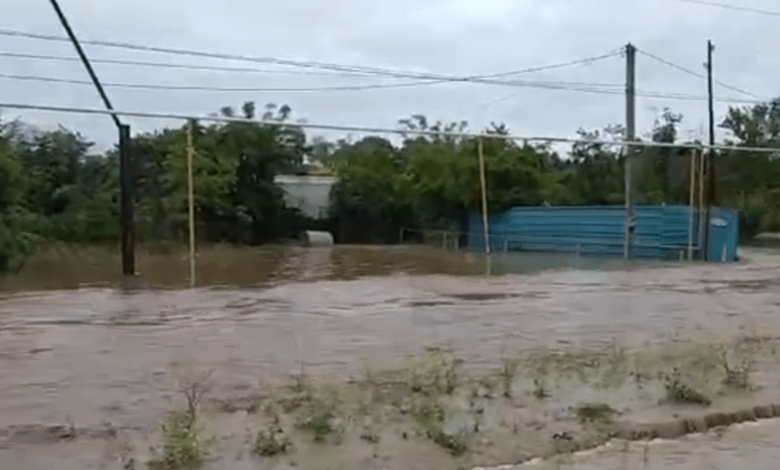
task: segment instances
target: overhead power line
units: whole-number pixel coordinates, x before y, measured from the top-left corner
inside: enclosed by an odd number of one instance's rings
[[[147,61],[140,61],[116,59],[91,59],[91,62],[96,63],[141,67],[167,68],[174,69],[196,70],[226,72],[254,74],[279,74],[327,76],[373,77],[373,74],[368,74],[356,72],[345,72],[339,73],[308,70],[297,70],[263,69],[247,67],[216,66]],[[74,57],[40,54],[31,54],[0,51],[0,57],[19,59],[50,61],[73,62],[77,62],[80,60]]]
[[[518,70],[473,76],[457,76],[425,73],[360,66],[355,66],[309,61],[300,61],[275,58],[246,56],[131,44],[108,41],[84,40],[83,44],[132,50],[226,60],[235,60],[313,69],[318,69],[366,75],[422,80],[416,83],[357,85],[350,86],[307,88],[220,88],[187,86],[177,87],[161,85],[121,84],[106,85],[127,88],[151,89],[260,92],[269,92],[346,91],[418,86],[422,86],[440,83],[475,83],[495,85],[563,90],[612,95],[621,95],[622,91],[609,88],[619,85],[609,84],[602,84],[551,82],[546,83],[497,80],[497,78],[579,65],[583,65],[618,56],[623,52],[623,47],[601,55],[554,64],[545,65]],[[636,96],[662,99],[695,101],[707,99],[699,96],[653,91],[641,91]],[[64,37],[4,29],[0,29],[0,35],[51,41],[68,41]],[[75,82],[70,80],[57,78],[9,76],[5,78],[32,80]],[[717,101],[732,103],[759,103],[764,101],[743,100],[731,98],[724,98]],[[179,67],[179,64],[145,63],[151,66],[168,66]],[[127,63],[127,65],[139,65],[130,61],[111,60],[112,63]]]
[[[489,74],[469,76],[458,76],[424,73],[365,66],[355,66],[313,61],[305,61],[266,57],[258,57],[162,47],[141,45],[101,40],[82,40],[80,43],[95,46],[185,56],[225,60],[233,60],[302,68],[358,73],[399,78],[411,78],[431,81],[431,83],[458,82],[472,82],[492,84],[502,84],[494,79],[520,74],[548,70],[593,62],[618,56],[622,50],[616,50],[597,56],[555,64],[546,65],[524,69]],[[58,42],[67,41],[65,37],[5,29],[0,29],[0,35]]]
[[[683,72],[701,79],[706,80],[707,78],[706,74],[699,73],[687,68],[662,58],[658,56],[643,50],[637,49],[638,52],[652,59]],[[721,81],[716,80],[715,83],[724,88],[755,98],[759,98],[756,94],[728,84]]]
[[[613,146],[647,148],[684,148],[699,149],[732,150],[774,153],[780,153],[780,148],[760,147],[742,147],[723,145],[710,145],[695,143],[669,143],[646,141],[618,141],[539,136],[502,135],[467,132],[398,129],[375,127],[323,124],[316,124],[305,122],[281,123],[277,121],[256,120],[234,117],[204,116],[196,116],[184,114],[125,111],[113,111],[116,115],[140,118],[174,120],[187,122],[191,120],[230,123],[249,123],[262,125],[281,126],[297,128],[368,133],[402,134],[428,136],[444,136],[460,138],[485,138],[531,142],[577,143],[590,144],[596,144]],[[43,111],[75,114],[100,115],[112,114],[112,111],[102,109],[9,103],[0,103],[0,110],[4,108],[20,110]]]
[[[746,12],[770,16],[780,17],[780,12],[760,9],[752,7],[722,3],[706,0],[676,0],[678,1],[688,3],[701,5],[737,11]]]
[[[406,82],[404,83],[360,85],[349,86],[267,88],[257,87],[225,87],[178,85],[137,84],[127,83],[102,83],[105,88],[116,88],[150,90],[185,91],[233,92],[246,93],[276,93],[346,91],[357,91],[422,86],[430,82]],[[616,84],[605,84],[578,82],[543,82],[521,81],[502,81],[502,85],[518,88],[530,88],[577,92],[618,96],[623,96],[622,85]],[[73,84],[78,85],[91,86],[91,82],[84,80],[27,75],[0,74],[0,79]],[[707,97],[680,93],[673,93],[657,91],[638,90],[636,94],[641,97],[681,101],[704,101]],[[756,104],[766,102],[761,100],[750,100],[734,98],[722,98],[717,101],[727,103]]]
[[[285,92],[350,91],[418,86],[429,84],[428,80],[410,82],[383,84],[356,85],[313,87],[289,87],[285,88],[249,87],[226,87],[204,86],[143,84],[121,83],[105,83],[105,87],[181,91],[253,92]],[[515,87],[521,87],[542,88],[559,90],[590,91],[598,92],[607,91],[611,88],[620,88],[621,84],[609,84],[580,82],[540,81],[505,81],[503,85]],[[0,78],[6,79],[28,81],[36,81],[85,85],[92,84],[85,80],[30,75],[0,74]],[[611,91],[619,93],[618,89]]]

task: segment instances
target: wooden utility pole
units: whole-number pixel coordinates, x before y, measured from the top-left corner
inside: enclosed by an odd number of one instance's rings
[[[689,221],[688,254],[688,261],[693,260],[694,230],[695,210],[696,202],[695,197],[696,193],[695,188],[696,188],[697,154],[697,150],[693,148],[690,152],[690,170],[689,203]]]
[[[121,255],[122,271],[123,275],[132,275],[136,274],[135,261],[135,236],[134,213],[134,183],[132,163],[131,148],[130,126],[122,123],[119,128],[120,190],[120,209]]]
[[[704,243],[702,256],[704,260],[709,260],[710,236],[710,222],[712,210],[712,206],[716,203],[715,198],[715,187],[716,183],[715,174],[715,152],[712,147],[715,143],[714,106],[713,81],[712,56],[714,49],[712,42],[708,40],[707,45],[707,60],[706,65],[707,75],[708,97],[709,131],[709,141],[710,147],[707,154],[705,169],[706,173],[706,206],[704,218]]]
[[[490,254],[489,221],[487,198],[485,167],[483,149],[483,138],[478,138],[478,151],[481,191],[482,214],[483,228],[483,234],[485,247],[486,263],[486,269],[488,275],[492,271],[491,267]]]
[[[194,121],[190,121],[187,126],[187,170],[188,192],[189,231],[189,253],[190,283],[191,287],[195,287],[196,280],[195,259],[195,223],[194,219],[195,215],[194,210],[193,165],[194,153],[193,141],[192,137],[194,125]]]
[[[624,147],[625,155],[624,176],[626,216],[626,221],[624,247],[624,259],[630,259],[632,255],[632,248],[636,226],[636,220],[634,208],[633,187],[633,167],[632,163],[634,151],[634,147],[627,145]],[[635,140],[635,61],[636,49],[630,42],[626,47],[626,119],[625,142],[631,142]]]

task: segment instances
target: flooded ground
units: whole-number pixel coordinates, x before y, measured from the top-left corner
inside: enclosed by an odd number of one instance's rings
[[[189,290],[187,257],[176,254],[141,256],[137,279],[120,280],[117,258],[97,249],[43,254],[17,276],[0,281],[0,468],[31,469],[124,468],[132,460],[140,469],[158,443],[161,418],[184,405],[172,371],[182,368],[210,372],[207,403],[209,432],[220,441],[207,465],[217,468],[447,468],[521,462],[555,446],[553,437],[587,434],[588,427],[577,424],[576,407],[583,402],[608,403],[621,415],[615,421],[658,422],[701,412],[698,408],[659,405],[674,368],[697,378],[692,384],[712,398],[708,410],[730,410],[780,401],[780,362],[774,357],[780,332],[780,253],[771,249],[746,250],[743,262],[730,265],[637,263],[516,254],[493,259],[491,276],[486,276],[483,257],[422,247],[344,247],[305,249],[291,247],[236,250],[222,247],[202,252],[198,260],[198,287]],[[270,394],[289,389],[290,373],[314,382],[359,384],[340,392],[352,403],[370,382],[379,413],[350,410],[350,431],[341,446],[313,446],[298,441],[294,453],[268,461],[250,455],[257,434],[268,426],[268,415],[253,408]],[[431,434],[417,438],[416,404],[402,401],[415,393],[404,356],[422,357],[429,347],[440,347],[457,359],[463,384],[440,401],[450,412],[442,427],[461,427],[477,413],[513,419],[483,419],[483,431],[467,435],[470,450],[457,458],[429,443]],[[776,450],[767,444],[780,437],[771,419],[753,427],[730,430],[717,437],[689,437],[666,446],[650,444],[650,468],[730,468],[728,461],[752,468],[774,468]],[[750,385],[731,392],[724,388],[722,355],[733,370],[749,359]],[[575,468],[639,468],[611,466],[634,451],[614,452],[614,446]],[[382,422],[381,442],[366,438],[353,424],[358,413]],[[500,386],[506,365],[519,360],[511,397],[504,397]],[[740,460],[739,439],[752,441],[751,460]],[[700,455],[717,456],[719,451],[730,457],[712,457],[720,467],[704,467]],[[300,415],[300,408],[277,415],[282,424]],[[354,459],[343,461],[344,446],[352,446]],[[572,377],[572,369],[591,371],[584,377]],[[644,387],[637,383],[636,376],[648,376]],[[484,402],[475,413],[473,396]],[[303,394],[309,405],[320,399]],[[394,395],[391,384],[404,383]]]
[[[780,435],[780,419],[764,422],[738,425],[716,433],[692,435],[675,440],[658,440],[647,443],[635,443],[615,442],[595,450],[544,462],[535,462],[507,468],[506,470],[621,470],[629,469],[646,470],[698,470],[773,469],[780,458],[780,449],[777,445],[777,440]]]

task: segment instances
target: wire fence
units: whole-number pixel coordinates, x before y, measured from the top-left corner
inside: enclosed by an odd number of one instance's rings
[[[39,111],[56,113],[116,116],[185,122],[193,121],[223,123],[239,123],[278,126],[305,129],[352,132],[367,134],[386,134],[454,138],[494,139],[530,143],[552,143],[598,145],[631,149],[658,148],[725,151],[736,152],[768,153],[776,156],[780,155],[780,147],[740,145],[708,144],[701,142],[682,142],[678,143],[636,140],[609,140],[594,138],[575,138],[552,136],[542,136],[495,133],[393,128],[301,122],[289,122],[281,123],[277,121],[208,115],[195,115],[179,113],[110,110],[81,107],[39,105],[5,102],[0,102],[0,109]]]
[[[578,258],[588,256],[602,257],[606,255],[621,256],[624,246],[623,242],[608,238],[584,239],[576,237],[559,236],[555,237],[510,235],[490,231],[489,236],[493,254],[524,253],[560,253],[571,254]],[[480,253],[484,252],[484,246],[472,243],[475,238],[480,238],[477,232],[452,231],[433,229],[402,228],[400,232],[399,243],[407,245],[420,244],[437,248],[447,251],[467,251]],[[660,259],[675,260],[691,260],[700,258],[701,246],[693,244],[671,244],[647,243],[640,241],[633,246],[637,250],[647,249],[662,253]]]
[[[306,129],[353,131],[376,135],[400,134],[406,137],[408,148],[390,151],[395,174],[370,175],[371,166],[384,163],[370,160],[377,155],[371,151],[357,156],[366,159],[366,164],[350,159],[352,168],[341,166],[336,181],[348,177],[358,166],[367,182],[376,176],[375,187],[380,187],[392,179],[400,186],[411,173],[413,179],[428,178],[428,184],[450,185],[439,190],[452,196],[460,183],[468,197],[452,200],[483,216],[481,238],[484,251],[562,251],[585,255],[601,252],[631,257],[629,250],[644,253],[655,250],[656,256],[688,259],[708,257],[709,225],[703,222],[719,201],[726,207],[745,210],[744,183],[732,184],[749,159],[772,165],[778,150],[772,147],[762,147],[669,142],[666,136],[650,141],[622,141],[617,135],[607,139],[588,135],[575,138],[517,135],[499,132],[472,132],[451,130],[407,129],[287,122],[276,119],[258,119],[227,116],[194,116],[172,113],[161,113],[0,103],[1,108],[72,114],[88,114],[183,121],[188,140],[173,144],[170,154],[183,161],[168,163],[169,178],[178,179],[182,188],[186,188],[185,199],[172,203],[187,207],[180,230],[189,234],[190,254],[193,260],[196,235],[204,221],[198,198],[220,197],[205,179],[213,155],[199,156],[198,145],[213,146],[208,139],[191,139],[192,130],[206,121],[222,125],[251,125],[253,129],[281,129],[302,131]],[[516,206],[623,206],[618,227],[623,239],[585,237],[578,233],[521,235],[496,232],[492,227],[494,216]],[[673,243],[648,238],[642,232],[648,224],[637,223],[634,207],[644,205],[687,206],[692,214],[684,219],[685,240]],[[343,234],[374,230],[378,224],[398,225],[400,220],[387,224],[381,215],[373,222],[350,215],[348,206],[338,217],[339,228],[317,226]],[[444,231],[439,231],[437,244],[447,249],[461,249],[467,244],[474,248],[474,233]],[[571,143],[569,156],[561,156],[549,147],[551,143]],[[415,155],[414,138],[423,138],[432,147]],[[720,164],[707,167],[708,155],[718,149]],[[332,214],[333,197],[320,202],[324,213]],[[353,198],[376,196],[375,188],[364,187],[362,195],[352,194]],[[148,156],[153,166],[146,178],[160,178],[154,173],[161,163]],[[246,149],[230,147],[228,160],[240,156]],[[292,133],[283,137],[293,142],[306,140],[305,135]],[[399,238],[417,229],[407,223]],[[220,222],[215,222],[204,229],[219,232]],[[425,153],[434,150],[441,154],[432,161]],[[762,171],[750,168],[748,177],[761,176]],[[722,189],[717,201],[711,192],[715,186]],[[247,197],[268,197],[270,193],[252,195],[248,188]],[[625,175],[626,164],[630,159],[632,175]],[[354,151],[362,145],[359,141],[346,150]],[[397,158],[403,155],[406,161],[398,167]],[[425,228],[424,218],[414,224]],[[135,239],[144,239],[144,234],[136,233]],[[663,229],[660,225],[652,229],[660,233]],[[425,194],[421,193],[419,203],[424,203]],[[238,217],[259,217],[250,213]]]

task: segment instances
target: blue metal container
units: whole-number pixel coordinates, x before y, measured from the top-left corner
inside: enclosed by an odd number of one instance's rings
[[[624,240],[626,213],[625,206],[574,206],[570,207],[516,207],[492,216],[489,221],[490,251],[572,252],[584,255],[609,256],[622,256],[624,252]],[[651,259],[680,259],[699,258],[698,247],[700,243],[699,214],[697,210],[685,205],[664,206],[658,205],[635,206],[636,222],[635,242],[632,251],[633,257]],[[711,261],[723,262],[736,260],[739,235],[739,217],[737,211],[722,209],[714,209],[710,221],[710,240],[709,257]],[[469,244],[472,249],[480,251],[485,247],[481,214],[471,214],[469,222]]]

